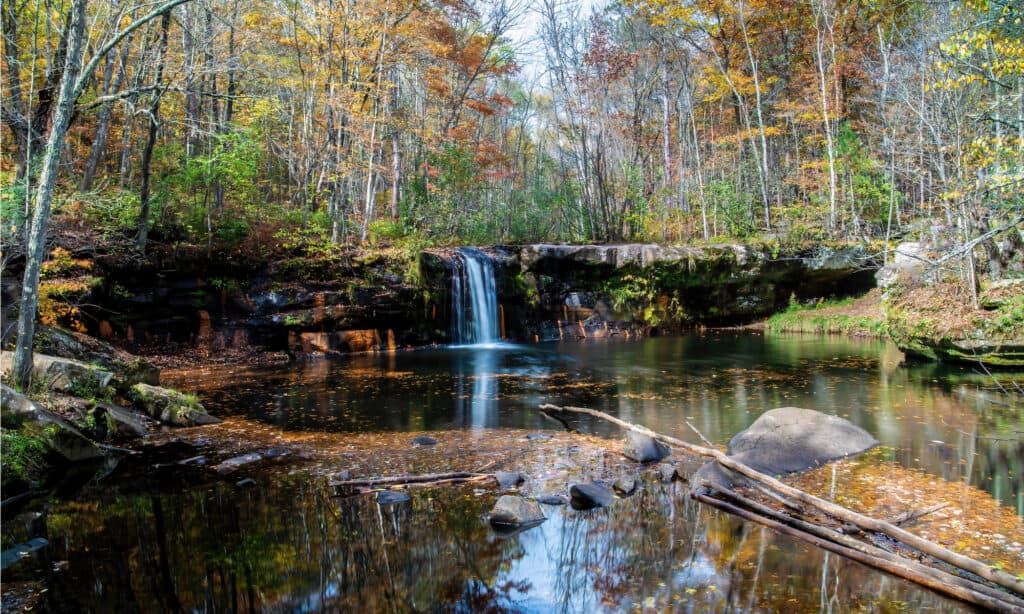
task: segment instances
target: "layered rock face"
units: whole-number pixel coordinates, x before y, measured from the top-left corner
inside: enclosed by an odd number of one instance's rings
[[[206,269],[198,262],[155,263],[142,270],[107,270],[104,287],[93,300],[104,308],[96,314],[96,334],[132,349],[190,347],[213,353],[249,347],[300,355],[382,351],[451,342],[454,249],[439,249],[422,252],[414,264],[368,255],[363,260],[316,264],[281,263],[252,265],[229,263]],[[783,253],[771,249],[729,244],[695,247],[642,244],[600,245],[537,245],[480,247],[493,264],[502,338],[527,341],[655,334],[694,326],[750,322],[785,307],[792,294],[801,299],[856,293],[873,286],[873,264],[861,248],[821,249]]]

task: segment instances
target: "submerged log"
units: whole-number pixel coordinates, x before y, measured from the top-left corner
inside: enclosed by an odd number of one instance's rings
[[[593,409],[545,404],[539,408],[546,412],[561,411],[590,415],[608,421],[621,427],[649,435],[665,443],[697,455],[713,458],[721,465],[762,484],[779,494],[819,510],[832,517],[849,523],[868,531],[884,534],[927,555],[1008,589],[1019,596],[1024,595],[1024,583],[1008,573],[947,549],[940,545],[917,536],[888,522],[867,516],[830,502],[788,485],[773,477],[759,472],[712,447],[699,446],[673,437],[667,436]]]
[[[494,475],[489,473],[469,472],[445,472],[447,473],[412,474],[331,481],[327,484],[334,489],[338,496],[370,492],[384,488],[399,486],[414,486],[425,487],[457,483],[476,482],[493,479]]]

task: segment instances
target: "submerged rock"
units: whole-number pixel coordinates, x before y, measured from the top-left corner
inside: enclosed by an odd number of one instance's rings
[[[760,472],[773,476],[802,471],[820,466],[829,462],[861,453],[878,445],[878,441],[863,429],[842,418],[807,409],[785,407],[771,410],[763,414],[747,429],[734,436],[730,442],[728,455]],[[735,478],[732,472],[724,469],[714,461],[703,466],[695,476],[694,483],[698,486],[702,479],[729,487]]]
[[[502,495],[496,502],[489,515],[489,521],[493,527],[503,530],[512,530],[522,528],[526,528],[537,525],[545,521],[546,517],[538,502],[514,495]]]
[[[679,473],[678,469],[675,465],[668,463],[660,464],[657,469],[660,479],[665,483],[670,483],[677,480],[683,479],[683,476]]]
[[[547,505],[560,506],[569,503],[569,499],[563,495],[546,495],[537,498],[537,502]]]
[[[29,540],[23,543],[20,543],[0,553],[0,568],[5,570],[21,561],[24,558],[31,554],[39,551],[46,547],[49,542],[45,538],[37,537]]]
[[[129,395],[135,403],[137,407],[153,418],[167,424],[175,426],[191,426],[220,423],[220,420],[208,414],[203,406],[194,396],[183,393],[176,390],[140,383],[131,387]]]
[[[425,436],[418,436],[412,440],[412,445],[417,447],[428,446],[435,446],[438,442],[437,440],[431,437]]]
[[[377,492],[376,497],[378,504],[383,505],[389,505],[406,503],[411,501],[410,497],[405,491],[382,490]]]
[[[621,496],[630,496],[636,491],[637,485],[637,478],[633,475],[620,476],[614,483],[612,487],[615,492]]]
[[[574,509],[582,510],[591,509],[597,507],[607,507],[613,502],[615,497],[613,492],[605,486],[594,482],[572,485],[570,489],[571,504]]]
[[[501,489],[511,489],[515,488],[525,480],[521,473],[509,471],[497,471],[494,475]]]
[[[263,456],[258,453],[250,453],[230,458],[222,462],[215,467],[216,471],[221,474],[230,473],[245,465],[253,463],[262,460]]]
[[[552,439],[553,435],[545,433],[531,433],[526,436],[526,439],[531,441],[540,440],[545,440]]]
[[[637,462],[643,463],[659,461],[665,458],[670,454],[670,450],[668,446],[647,435],[632,431],[627,432],[625,441],[623,447],[623,454],[628,458]]]

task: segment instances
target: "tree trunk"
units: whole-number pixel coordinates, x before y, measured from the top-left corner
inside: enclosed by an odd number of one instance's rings
[[[155,84],[157,88],[154,101],[150,113],[150,121],[148,135],[141,162],[140,213],[137,226],[136,248],[140,253],[144,253],[147,241],[150,209],[150,180],[152,155],[159,130],[159,109],[162,92],[161,88],[164,65],[164,59],[168,45],[168,35],[170,23],[170,12],[165,12],[162,18],[161,25],[161,36],[155,75]]]
[[[83,192],[91,189],[96,170],[103,155],[109,133],[113,103],[103,105],[98,115],[96,132],[83,173],[79,188]],[[120,89],[126,71],[126,64],[131,43],[131,36],[125,42],[121,54],[116,76],[111,84],[111,80],[114,62],[110,62],[105,73],[103,83],[103,93],[116,92]]]
[[[19,316],[19,327],[12,370],[14,380],[19,387],[26,389],[31,382],[33,362],[32,351],[38,297],[37,293],[41,266],[45,255],[49,218],[56,178],[59,170],[64,144],[77,96],[76,88],[83,52],[87,0],[74,0],[68,32],[68,44],[60,90],[52,127],[43,156],[43,165],[38,182],[27,251]]]

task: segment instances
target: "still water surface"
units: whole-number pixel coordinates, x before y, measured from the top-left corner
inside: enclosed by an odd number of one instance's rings
[[[369,496],[334,500],[302,474],[261,480],[259,488],[239,489],[231,482],[175,482],[136,488],[125,486],[52,502],[33,523],[50,539],[53,560],[67,560],[66,568],[49,576],[50,608],[67,611],[455,611],[592,612],[649,609],[681,611],[880,611],[957,611],[958,605],[912,585],[696,504],[684,495],[685,486],[645,480],[639,493],[607,509],[585,512],[547,506],[548,522],[511,538],[494,535],[484,519],[496,493],[455,486],[416,492],[410,505],[379,507]],[[245,416],[290,431],[415,431],[458,428],[482,437],[492,429],[553,427],[535,408],[545,402],[590,406],[684,439],[697,440],[684,424],[688,419],[715,442],[724,442],[768,409],[791,404],[843,415],[876,435],[899,463],[980,487],[1021,513],[1024,469],[1023,409],[992,402],[988,380],[968,370],[900,365],[901,355],[885,343],[831,338],[719,332],[640,341],[450,349],[319,361],[218,376],[192,382],[212,414]],[[606,424],[582,422],[582,430],[618,437]]]

